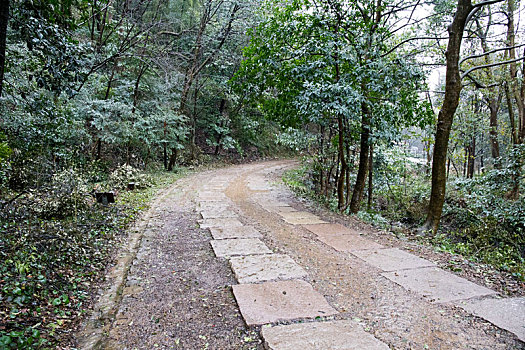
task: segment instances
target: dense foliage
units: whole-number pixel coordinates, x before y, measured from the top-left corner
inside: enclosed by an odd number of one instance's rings
[[[398,230],[402,226],[417,229],[425,223],[432,183],[430,175],[434,144],[436,107],[443,104],[444,81],[438,81],[434,94],[425,87],[427,73],[422,69],[431,59],[438,65],[445,61],[443,36],[456,5],[450,1],[438,1],[427,18],[415,18],[419,2],[404,4],[402,10],[396,2],[268,1],[264,10],[267,18],[253,31],[250,44],[245,50],[246,58],[236,76],[240,89],[250,89],[253,103],[270,119],[279,121],[283,126],[299,130],[296,143],[304,140],[302,147],[308,152],[303,169],[286,179],[295,189],[327,204],[335,210],[351,213],[389,229]],[[515,56],[514,49],[504,50],[494,48],[512,44],[521,33],[511,20],[516,7],[512,1],[475,9],[473,19],[467,26],[462,59],[458,64],[464,80],[445,155],[447,187],[440,233],[434,237],[436,244],[510,271],[519,279],[524,279],[525,238],[523,209],[524,156],[518,130],[523,124],[523,67],[493,63]],[[493,28],[499,19],[507,24],[507,32],[503,34]],[[367,211],[358,212],[366,194]],[[432,44],[416,38],[434,39]],[[510,20],[498,17],[497,10]]]

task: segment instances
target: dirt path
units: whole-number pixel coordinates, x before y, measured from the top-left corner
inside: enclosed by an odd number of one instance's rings
[[[291,160],[257,163],[204,172],[179,181],[160,202],[149,220],[136,258],[131,266],[116,317],[101,348],[110,349],[262,349],[263,341],[271,349],[318,348],[335,347],[338,338],[346,346],[355,339],[357,346],[342,349],[525,349],[524,345],[513,333],[500,329],[487,320],[494,316],[473,317],[479,300],[492,302],[494,292],[461,279],[448,289],[461,288],[460,294],[436,294],[440,286],[430,285],[428,289],[411,286],[411,273],[442,273],[430,262],[406,253],[406,245],[350,219],[343,220],[325,213],[316,216],[277,181],[283,171],[296,165]],[[521,319],[522,314],[508,316],[510,320]],[[445,274],[445,283],[457,280]],[[333,343],[323,343],[323,333]],[[263,327],[261,335],[261,324],[273,324],[273,328]],[[316,333],[319,339],[306,339]]]

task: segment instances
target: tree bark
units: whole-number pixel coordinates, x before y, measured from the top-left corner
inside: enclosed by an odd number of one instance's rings
[[[505,84],[505,91],[508,110],[510,126],[511,126],[511,133],[512,143],[517,145],[519,141],[514,112],[511,95],[509,89],[508,84]]]
[[[177,158],[178,156],[178,152],[177,148],[172,148],[172,152],[169,159],[168,168],[168,169],[166,170],[171,171],[173,170],[176,163]]]
[[[476,141],[475,134],[472,138],[471,142],[468,147],[468,152],[467,173],[467,178],[473,178],[474,174],[475,167],[476,151]]]
[[[370,112],[365,102],[362,105],[362,122],[361,120],[362,128],[360,138],[360,154],[358,172],[356,182],[354,188],[350,205],[350,213],[355,214],[359,211],[360,206],[364,191],[367,175],[369,159],[369,147],[370,125]]]
[[[345,201],[344,191],[345,183],[346,170],[347,166],[344,151],[344,130],[343,119],[342,115],[338,115],[337,119],[339,135],[338,136],[338,146],[339,158],[341,165],[337,185],[338,209],[342,209],[344,205]]]
[[[490,137],[491,150],[492,158],[496,159],[500,157],[500,149],[498,139],[498,114],[499,108],[501,101],[501,93],[498,98],[494,97],[489,98],[489,102],[488,106],[490,111],[490,129],[489,133]]]
[[[525,140],[525,103],[523,100],[522,94],[518,85],[519,85],[517,74],[517,65],[515,61],[509,65],[510,81],[510,90],[515,100],[518,113],[518,123],[517,127],[518,143],[522,144]],[[516,8],[514,0],[508,0],[508,13],[507,36],[508,46],[511,47],[515,46],[515,36],[514,13]],[[516,59],[516,51],[514,47],[509,50],[509,59],[511,60]],[[525,80],[521,82],[524,84]]]
[[[470,0],[458,0],[457,11],[451,24],[448,29],[449,34],[449,38],[446,55],[446,80],[445,95],[442,107],[439,113],[438,118],[433,155],[432,180],[432,186],[430,199],[426,221],[419,231],[423,234],[431,229],[433,234],[437,233],[442,213],[445,198],[446,184],[446,165],[448,145],[453,118],[457,108],[462,87],[459,66],[459,59],[464,29],[469,15],[473,8]]]
[[[373,151],[373,146],[371,143],[370,147],[369,166],[368,196],[367,209],[370,210],[372,206],[373,198]]]
[[[0,97],[2,96],[5,67],[6,55],[6,49],[7,29],[9,18],[9,7],[10,5],[9,0],[0,0]]]

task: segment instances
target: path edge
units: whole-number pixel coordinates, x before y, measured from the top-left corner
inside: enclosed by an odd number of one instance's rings
[[[87,318],[83,321],[82,326],[77,333],[78,349],[89,350],[93,350],[104,349],[109,331],[118,311],[118,309],[123,297],[123,291],[127,281],[127,277],[131,266],[136,257],[146,230],[159,203],[172,193],[177,184],[178,180],[158,192],[154,200],[150,202],[148,210],[140,215],[140,219],[136,220],[132,227],[128,228],[129,235],[125,244],[120,247],[117,254],[117,259],[110,270],[106,274],[104,278],[106,282],[104,287],[100,290],[96,301]]]

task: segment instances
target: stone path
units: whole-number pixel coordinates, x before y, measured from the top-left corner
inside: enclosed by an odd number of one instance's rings
[[[208,186],[203,186],[196,199],[197,207],[204,219],[199,222],[202,227],[209,228],[214,239],[210,242],[218,258],[230,258],[230,264],[239,284],[231,286],[245,322],[250,326],[269,325],[262,328],[262,336],[268,349],[389,349],[386,344],[364,330],[357,321],[349,320],[334,321],[332,316],[339,314],[309,282],[307,272],[288,255],[275,253],[260,240],[262,236],[253,226],[244,225],[240,217],[231,208],[236,206],[225,194],[228,185],[232,186],[235,178],[219,178]],[[257,199],[264,210],[277,215],[287,224],[302,227],[315,235],[318,240],[337,251],[353,255],[372,267],[382,276],[432,303],[451,303],[496,325],[513,333],[521,340],[525,340],[525,299],[494,299],[497,293],[438,268],[431,262],[399,249],[385,247],[360,235],[357,231],[338,224],[332,224],[309,212],[295,209],[272,193],[272,187],[264,175],[284,167],[279,165],[275,167],[262,167],[251,173],[245,184],[245,188],[258,193]],[[277,325],[284,321],[292,324]]]
[[[104,320],[103,328],[89,334],[108,339],[97,341],[103,349],[173,349],[262,350],[262,341],[266,349],[282,350],[345,349],[365,350],[372,349],[475,349],[482,350],[525,349],[525,298],[504,298],[494,291],[439,268],[435,263],[412,254],[397,240],[386,239],[353,220],[310,208],[292,195],[288,189],[278,182],[283,171],[298,164],[291,161],[273,161],[249,164],[202,172],[179,181],[152,209],[132,264],[125,269],[122,297],[110,289],[114,299],[121,299]]]

